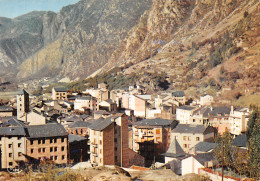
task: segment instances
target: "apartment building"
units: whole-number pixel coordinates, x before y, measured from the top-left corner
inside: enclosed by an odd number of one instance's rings
[[[129,159],[128,136],[128,123],[127,116],[122,114],[118,114],[105,118],[100,118],[96,120],[89,126],[90,130],[89,140],[90,148],[90,152],[89,150],[91,164],[94,166],[112,165],[116,165],[125,167],[129,167]]]
[[[197,125],[189,124],[179,124],[172,130],[171,135],[171,141],[175,141],[173,140],[176,139],[182,148],[186,153],[189,153],[192,148],[198,143],[204,141],[212,142],[214,139],[215,134],[214,129],[212,126]]]
[[[12,107],[8,106],[0,106],[0,117],[9,117],[13,116],[13,112],[14,112]]]
[[[68,125],[67,132],[70,134],[76,135],[84,137],[88,137],[89,135],[89,127],[91,124],[90,122],[84,121],[75,121],[77,122],[72,122],[72,123]]]
[[[231,105],[231,111],[229,116],[230,128],[230,132],[235,135],[239,135],[244,132],[246,132],[247,126],[247,124],[249,120],[249,115],[250,113],[249,108],[239,108],[241,107],[234,109],[233,105],[232,107]]]
[[[67,94],[67,89],[63,87],[55,87],[57,88],[53,88],[52,91],[52,99],[55,100],[67,100],[68,92]]]
[[[4,169],[13,168],[18,167],[20,162],[25,162],[26,146],[26,134],[25,130],[23,126],[14,126],[10,127],[0,127],[0,137],[1,165],[0,163],[1,168],[0,169]]]
[[[178,101],[181,105],[185,105],[186,101],[186,97],[184,92],[182,91],[176,91],[172,93],[172,96],[174,100]]]
[[[25,128],[28,132],[26,144],[27,145],[26,149],[27,161],[32,162],[35,160],[43,160],[48,159],[53,161],[57,164],[63,164],[67,163],[68,159],[67,158],[68,150],[67,152],[68,144],[68,134],[62,125],[60,124],[52,123],[54,124],[36,125],[28,126]]]
[[[191,116],[196,109],[196,107],[190,106],[181,106],[177,108],[176,109],[176,120],[177,120],[182,124],[190,124],[191,122],[190,117],[191,119]]]
[[[155,119],[146,119],[135,123],[132,128],[133,130],[133,150],[135,151],[146,158],[146,164],[149,165],[151,161],[155,159],[159,159],[160,154],[165,153],[168,149],[170,144],[171,138],[170,140],[171,131],[177,124],[177,122],[172,120],[162,119],[157,118]]]
[[[96,98],[95,98],[91,96],[82,96],[84,97],[79,97],[75,99],[74,106],[74,110],[78,110],[83,111],[86,109],[88,109],[92,111],[94,111],[98,110],[97,102]]]

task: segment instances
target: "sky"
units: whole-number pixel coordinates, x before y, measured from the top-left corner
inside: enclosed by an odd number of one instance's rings
[[[13,18],[30,12],[35,10],[42,11],[52,11],[57,12],[64,6],[78,2],[80,0],[0,0],[0,18],[1,16],[4,17]]]

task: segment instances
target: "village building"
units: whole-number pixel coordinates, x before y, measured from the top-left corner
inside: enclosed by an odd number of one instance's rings
[[[26,151],[26,133],[22,123],[16,120],[12,120],[17,124],[16,126],[0,127],[0,137],[1,165],[0,163],[1,169],[15,168],[20,166],[19,165],[19,164],[26,161],[25,157]]]
[[[84,137],[89,137],[89,127],[91,124],[91,122],[83,121],[75,121],[77,122],[72,122],[72,123],[68,125],[67,132],[70,134],[76,135]]]
[[[23,117],[26,117],[26,115],[29,111],[29,94],[24,90],[22,90],[18,92],[17,97],[17,118],[20,119]]]
[[[57,88],[53,88],[52,91],[52,99],[55,100],[67,100],[68,93],[67,92],[67,88],[61,87],[55,87]]]
[[[194,146],[198,143],[204,141],[212,142],[214,141],[215,131],[214,133],[214,128],[210,126],[205,127],[204,125],[200,125],[184,124],[179,124],[172,130],[171,135],[171,140],[172,142],[175,138],[178,141],[183,150],[187,153],[189,153]]]
[[[200,96],[200,102],[199,100],[200,104],[201,105],[212,105],[210,104],[214,101],[213,96],[207,95],[202,95],[204,96]]]
[[[12,107],[8,106],[0,106],[0,117],[10,117],[14,115],[14,111]]]
[[[180,122],[180,124],[191,124],[191,116],[196,109],[196,107],[190,106],[181,106],[177,108],[176,109],[176,120]]]
[[[127,116],[122,114],[118,114],[107,118],[100,118],[96,120],[89,126],[90,130],[89,140],[90,148],[90,161],[93,166],[116,165],[125,167],[129,167],[129,158],[128,135],[128,123]]]
[[[117,110],[117,104],[110,99],[106,99],[108,100],[103,101],[98,104],[98,109],[100,110],[104,110],[110,112],[116,112]]]
[[[79,97],[75,99],[74,106],[74,110],[85,111],[85,109],[88,109],[92,111],[97,111],[98,109],[96,98],[95,98],[91,96],[82,96],[84,97]]]
[[[70,134],[69,133],[68,138],[69,149],[68,152],[69,152],[68,156],[68,160],[72,160],[75,163],[81,162],[88,161],[90,157],[87,150],[89,150],[88,139],[84,137],[78,135]]]
[[[223,134],[226,130],[230,131],[231,129],[231,122],[229,120],[229,116],[231,109],[232,108],[228,107],[223,106],[221,107],[216,107],[212,108],[212,109],[209,115],[209,125],[210,125],[217,129],[217,130],[219,134]]]
[[[172,120],[160,119],[156,118],[158,119],[146,119],[135,123],[132,128],[133,130],[133,150],[141,155],[146,158],[146,165],[149,165],[155,159],[160,160],[161,158],[161,154],[166,152],[168,149],[170,144],[171,138],[170,140],[171,130],[176,126],[177,122]]]
[[[36,160],[47,160],[45,159],[52,160],[54,163],[59,164],[66,164],[68,160],[67,156],[68,154],[68,134],[62,125],[60,124],[52,123],[54,124],[37,125],[27,126],[26,129],[28,132],[26,143],[26,151],[27,161],[32,162]]]
[[[205,126],[209,125],[209,117],[210,113],[212,110],[212,108],[208,106],[202,106],[198,108],[194,111],[192,113],[190,116],[190,120],[189,123],[192,124],[203,125],[207,125]]]
[[[247,126],[249,119],[249,115],[250,113],[249,108],[236,108],[235,110],[233,106],[231,106],[231,109],[229,117],[230,127],[230,133],[236,135],[238,135],[242,133],[246,132]]]
[[[172,96],[174,100],[178,101],[181,105],[185,105],[186,101],[186,97],[184,92],[182,91],[176,91],[172,93]]]

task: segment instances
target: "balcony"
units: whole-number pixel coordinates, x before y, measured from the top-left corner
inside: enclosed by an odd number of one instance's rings
[[[98,144],[94,143],[91,143],[91,147],[92,146],[96,148],[98,147]]]
[[[98,157],[98,154],[95,152],[91,152],[91,156],[92,155],[96,157]]]

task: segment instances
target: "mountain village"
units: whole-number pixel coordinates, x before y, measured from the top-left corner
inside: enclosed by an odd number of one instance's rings
[[[63,87],[54,87],[51,94],[44,94],[41,101],[31,96],[23,89],[19,91],[15,99],[4,105],[0,106],[0,119],[1,123],[0,132],[1,153],[0,164],[1,169],[24,168],[29,165],[35,165],[47,160],[59,165],[74,165],[80,162],[84,162],[86,167],[98,167],[106,165],[115,165],[125,168],[158,168],[171,169],[176,175],[183,175],[191,173],[205,174],[214,179],[213,169],[219,164],[214,156],[214,150],[217,146],[216,139],[217,135],[222,135],[228,130],[233,137],[235,147],[242,151],[247,149],[247,141],[245,133],[247,129],[247,124],[252,110],[247,107],[238,107],[214,106],[214,98],[209,95],[200,96],[200,99],[191,101],[183,91],[159,91],[154,95],[146,94],[145,88],[140,85],[134,85],[124,89],[108,90],[106,83],[100,83],[97,88],[91,88],[79,93],[72,92]]]

